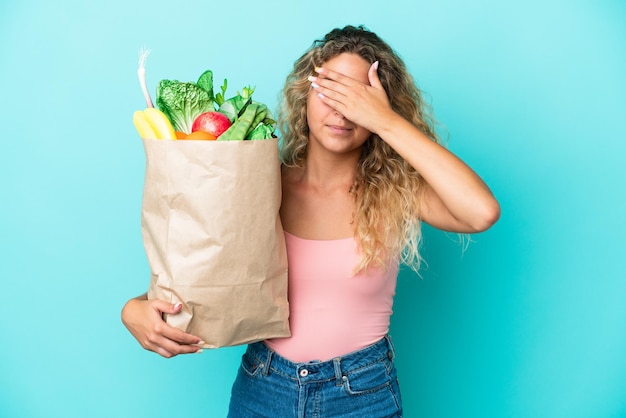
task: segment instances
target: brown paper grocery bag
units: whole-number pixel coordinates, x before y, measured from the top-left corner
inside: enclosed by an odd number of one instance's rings
[[[245,141],[155,140],[145,138],[146,168],[142,208],[142,235],[151,273],[148,298],[184,304],[180,314],[166,316],[167,323],[202,338],[209,348],[238,345],[270,338],[289,336],[287,289],[287,259],[283,231],[279,216],[281,192],[277,139]]]

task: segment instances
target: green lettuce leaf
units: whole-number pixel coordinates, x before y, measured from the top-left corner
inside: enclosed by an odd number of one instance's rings
[[[204,90],[208,93],[210,99],[213,101],[215,100],[213,86],[213,74],[211,70],[207,70],[200,76],[196,84],[198,86]]]
[[[175,80],[161,80],[157,86],[156,99],[156,103],[158,108],[163,111],[173,125],[175,131],[190,133],[192,128],[193,122],[198,115],[205,112],[214,110],[214,102],[207,91],[193,83],[189,82],[182,82]]]

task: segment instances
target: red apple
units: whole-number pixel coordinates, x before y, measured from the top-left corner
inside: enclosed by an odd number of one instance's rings
[[[231,122],[227,116],[222,113],[215,111],[208,111],[197,116],[192,125],[192,132],[199,131],[203,131],[208,132],[217,138],[218,137],[231,126]]]

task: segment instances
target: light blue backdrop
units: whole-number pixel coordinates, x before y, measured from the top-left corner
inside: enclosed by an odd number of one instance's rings
[[[625,189],[626,121],[626,3],[620,0],[526,1],[390,0],[373,7],[362,1],[301,1],[173,2],[157,0],[89,2],[24,0],[0,2],[0,182],[2,193],[0,208],[0,417],[220,417],[225,415],[230,387],[242,348],[236,347],[168,360],[143,351],[120,324],[119,313],[124,301],[147,288],[148,270],[140,235],[140,209],[144,164],[143,148],[131,122],[132,112],[144,106],[136,76],[137,50],[143,45],[153,49],[148,62],[148,81],[153,88],[162,77],[192,80],[209,67],[235,89],[248,84],[257,85],[257,99],[274,106],[280,87],[294,59],[315,39],[334,27],[362,23],[375,30],[401,53],[419,84],[430,97],[451,149],[476,169],[491,186],[502,204],[502,219],[492,230],[477,236],[465,252],[452,236],[426,228],[424,254],[428,264],[421,279],[404,271],[400,278],[392,327],[407,417],[440,418],[482,417],[609,418],[626,417]]]

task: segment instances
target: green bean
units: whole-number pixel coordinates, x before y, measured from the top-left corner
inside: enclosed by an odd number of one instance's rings
[[[248,132],[253,122],[258,109],[259,105],[255,103],[250,103],[242,115],[218,138],[220,140],[243,140]]]

